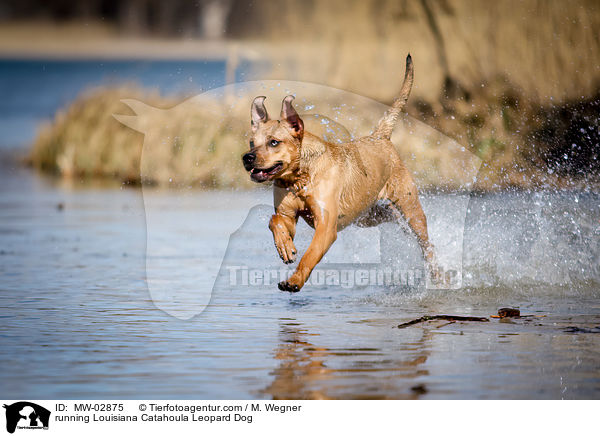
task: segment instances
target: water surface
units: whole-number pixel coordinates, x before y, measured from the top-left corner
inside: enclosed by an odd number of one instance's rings
[[[0,384],[5,397],[12,398],[473,398],[600,398],[599,203],[598,193],[495,194],[469,199],[464,242],[464,287],[452,291],[428,290],[421,287],[306,287],[297,295],[282,294],[275,286],[216,286],[207,310],[189,320],[180,320],[158,309],[150,298],[145,271],[146,217],[141,190],[67,185],[42,179],[25,170],[3,167],[0,188]],[[240,229],[230,241],[229,260],[280,265],[263,218],[269,211],[269,192],[192,192],[184,196],[159,191],[146,193],[160,198],[176,223],[199,222],[216,241],[228,240],[231,227]],[[432,322],[397,330],[396,324],[424,315],[440,313],[487,316],[508,305],[537,317],[481,323]],[[433,238],[442,252],[456,250],[444,237],[453,222],[445,207],[457,201],[453,196],[436,195],[423,198]],[[350,227],[337,240],[339,256],[369,251],[361,229]],[[419,264],[414,240],[398,228],[395,246],[399,263]],[[210,252],[210,238],[172,233],[181,243],[181,252],[171,255],[186,260],[196,242]],[[312,232],[304,225],[297,234],[301,253]],[[165,268],[164,280],[179,280]],[[209,280],[198,274],[199,287]],[[222,261],[205,255],[204,262]],[[383,248],[383,257],[389,256],[389,248]]]

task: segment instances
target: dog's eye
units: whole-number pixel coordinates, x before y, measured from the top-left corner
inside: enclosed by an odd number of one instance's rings
[[[275,147],[282,141],[280,141],[273,139],[269,143],[271,147]]]
[[[254,141],[252,140],[250,140],[249,144],[251,149],[255,148],[254,147]]]

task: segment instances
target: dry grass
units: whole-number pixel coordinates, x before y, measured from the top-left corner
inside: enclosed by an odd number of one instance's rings
[[[115,89],[98,89],[89,91],[82,95],[67,108],[57,113],[53,122],[41,126],[28,158],[29,163],[37,169],[54,174],[59,174],[66,178],[78,176],[88,177],[103,176],[113,177],[125,180],[139,180],[140,157],[142,145],[141,136],[114,119],[111,115],[123,107],[120,98],[142,98],[155,103],[160,103],[155,94],[144,92],[133,85]]]
[[[226,116],[218,120],[198,105],[176,106],[177,100],[161,97],[155,92],[145,92],[133,85],[110,89],[97,89],[87,92],[65,109],[57,114],[53,122],[42,127],[33,145],[28,160],[32,166],[43,171],[58,174],[65,178],[80,177],[86,178],[101,177],[115,178],[128,183],[171,184],[191,186],[214,187],[239,186],[244,184],[242,171],[235,170],[239,165],[239,156],[244,146],[235,135],[243,130],[234,117]],[[133,108],[144,112],[135,117],[126,115],[131,112],[122,101],[128,101]],[[126,125],[114,118],[115,114],[125,114]],[[143,136],[130,127],[145,132]]]

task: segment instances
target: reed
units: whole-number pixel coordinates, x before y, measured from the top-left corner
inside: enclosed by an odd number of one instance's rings
[[[65,109],[58,112],[52,122],[42,126],[27,158],[28,163],[39,170],[69,178],[113,178],[129,184],[138,184],[143,181],[149,184],[198,186],[212,188],[249,185],[240,163],[239,156],[246,145],[233,136],[237,131],[243,139],[242,126],[238,125],[236,117],[208,115],[193,105],[185,110],[168,110],[168,119],[161,110],[176,106],[177,100],[160,96],[157,92],[145,90],[133,85],[114,88],[98,88],[86,92]],[[144,101],[152,110],[144,115],[145,135],[118,121],[113,115],[132,113],[121,100]]]

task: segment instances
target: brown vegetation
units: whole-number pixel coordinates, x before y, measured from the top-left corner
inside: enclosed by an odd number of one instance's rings
[[[66,177],[107,177],[130,183],[145,183],[169,186],[196,186],[214,188],[252,186],[241,164],[240,156],[247,148],[249,103],[258,92],[268,94],[272,113],[277,114],[279,99],[283,96],[282,89],[261,90],[258,83],[246,88],[231,102],[223,91],[203,94],[175,106],[176,101],[135,87],[100,89],[87,93],[57,115],[52,123],[42,127],[27,159],[35,168]],[[582,115],[573,115],[568,106],[551,110],[531,104],[503,80],[480,85],[476,93],[464,90],[436,105],[416,98],[410,108],[417,118],[403,117],[392,138],[399,152],[422,189],[464,190],[469,189],[492,190],[510,188],[564,188],[587,182],[596,169],[597,119],[588,115],[599,110],[593,103],[578,102]],[[303,114],[307,129],[331,140],[345,140],[369,133],[386,107],[360,96],[314,85],[302,90],[302,98],[298,100],[299,108],[316,108]],[[568,146],[569,159],[563,161],[562,143],[580,143],[580,150]],[[564,162],[577,162],[574,168],[565,169]],[[127,104],[137,115],[118,116],[128,112]],[[343,111],[336,110],[343,102],[347,105]],[[564,121],[564,112],[572,115]]]
[[[411,51],[415,64],[415,85],[407,112],[451,137],[484,162],[476,185],[483,190],[511,187],[563,187],[590,182],[590,175],[598,174],[598,90],[600,86],[600,12],[596,1],[580,0],[565,4],[541,0],[489,2],[465,0],[364,1],[318,0],[307,3],[284,0],[276,3],[259,0],[255,2],[235,2],[228,20],[227,34],[242,59],[249,53],[264,60],[254,62],[254,76],[261,79],[278,78],[325,84],[389,103],[399,90],[405,54]],[[30,157],[36,167],[65,175],[114,176],[124,180],[139,180],[141,136],[114,121],[111,114],[124,112],[119,98],[138,98],[153,106],[171,107],[175,102],[141,90],[110,90],[80,99],[40,133]],[[247,104],[229,112],[224,102],[214,102],[216,113],[198,115],[198,124],[206,128],[192,127],[193,112],[175,117],[169,128],[182,130],[175,136],[188,138],[182,152],[159,158],[160,165],[169,164],[161,177],[154,171],[151,182],[167,183],[175,169],[183,174],[181,182],[205,186],[241,186],[247,183],[245,174],[238,167],[239,154],[246,146],[243,139],[247,122]],[[465,183],[453,181],[456,154],[419,137],[412,141],[402,134],[400,150],[423,187],[462,188]],[[190,144],[212,144],[213,151],[200,157]],[[189,159],[199,162],[194,171],[183,171]]]

